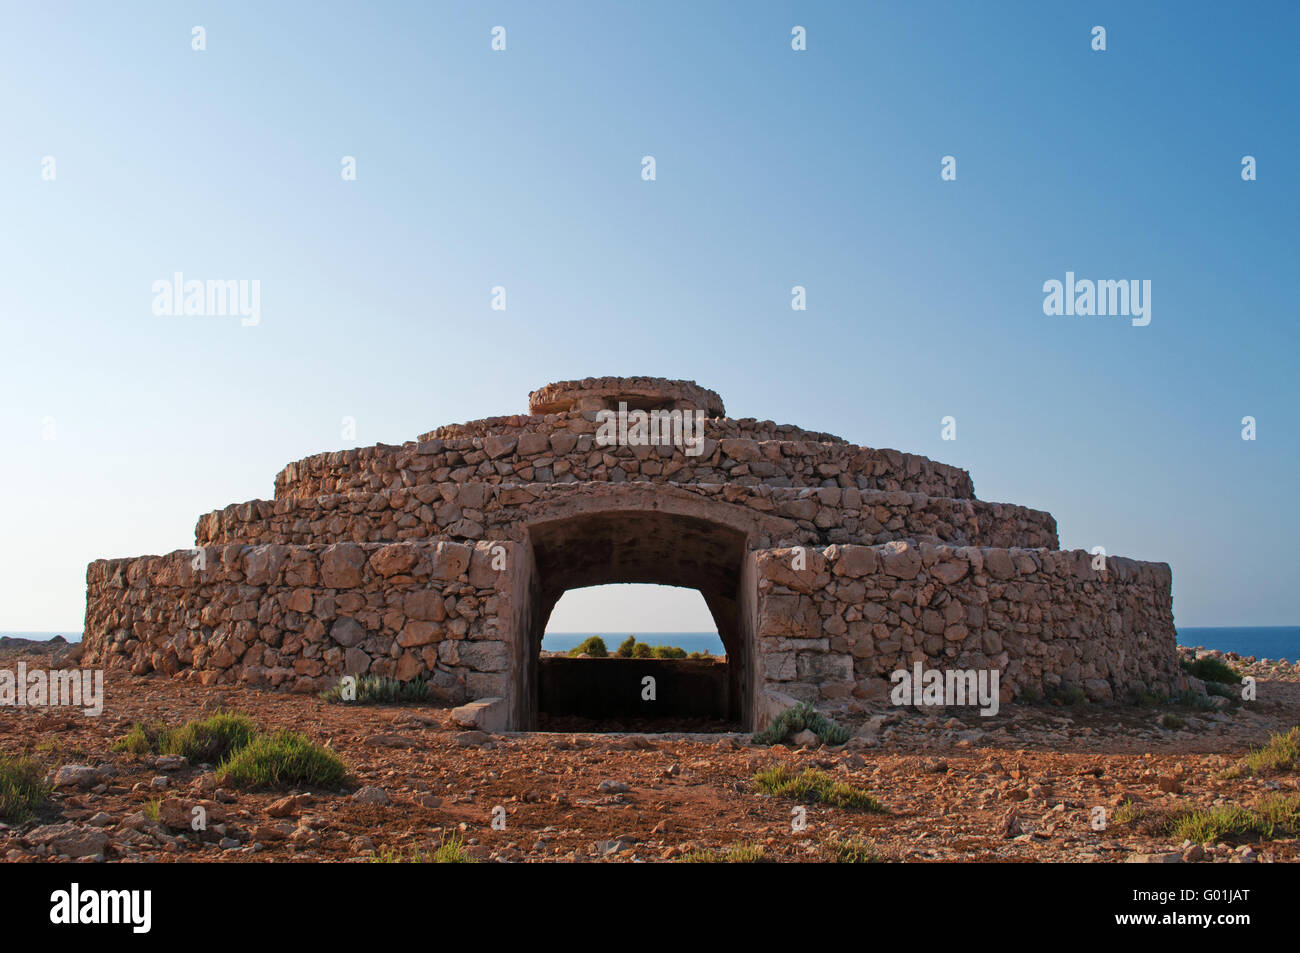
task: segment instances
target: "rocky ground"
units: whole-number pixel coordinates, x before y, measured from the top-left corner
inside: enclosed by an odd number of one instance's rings
[[[828,845],[850,837],[868,838],[882,859],[904,861],[1293,861],[1300,857],[1296,838],[1200,845],[1170,842],[1112,818],[1124,799],[1151,809],[1250,804],[1273,792],[1300,793],[1297,774],[1223,779],[1220,773],[1274,733],[1300,723],[1300,667],[1228,657],[1228,661],[1258,678],[1258,700],[1211,710],[1181,708],[1182,728],[1163,727],[1158,709],[1006,705],[997,717],[891,709],[853,726],[855,736],[843,747],[755,747],[744,733],[644,736],[579,733],[489,735],[456,727],[448,710],[425,706],[359,707],[252,689],[203,689],[165,678],[107,674],[105,714],[97,718],[60,709],[0,708],[0,753],[36,756],[61,784],[43,813],[23,824],[0,824],[0,856],[10,861],[368,861],[378,851],[410,856],[458,835],[480,861],[673,860],[695,851],[760,845],[769,861],[828,860]],[[248,792],[217,789],[212,768],[175,758],[112,753],[109,745],[139,720],[176,725],[222,706],[247,713],[265,728],[294,728],[338,752],[356,777],[347,791]],[[751,778],[757,770],[778,761],[819,767],[870,792],[890,810],[884,815],[808,804],[805,830],[792,832],[795,802],[758,794]],[[49,665],[49,658],[16,645],[3,654],[0,667]],[[209,811],[209,829],[201,836],[189,830],[190,807],[200,798]],[[1093,830],[1097,807],[1105,808],[1106,829]],[[499,807],[504,809],[504,831],[491,826]]]

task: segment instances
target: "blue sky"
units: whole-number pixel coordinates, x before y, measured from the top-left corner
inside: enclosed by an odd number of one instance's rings
[[[0,40],[0,423],[4,428],[1,630],[80,628],[86,563],[97,557],[160,553],[190,545],[197,515],[232,502],[272,496],[272,477],[287,461],[323,450],[408,439],[439,424],[524,410],[528,391],[552,379],[634,373],[693,379],[722,393],[730,412],[831,431],[864,445],[905,449],[970,469],[979,497],[1048,509],[1058,518],[1063,546],[1171,562],[1179,625],[1298,625],[1291,541],[1300,537],[1293,487],[1298,466],[1295,293],[1299,186],[1286,162],[1298,152],[1296,6],[1266,3],[1236,16],[1212,4],[585,4],[34,4],[8,7]],[[566,597],[554,629],[706,629],[701,599],[598,594]],[[1069,272],[1097,279],[1150,279],[1153,320],[1140,329],[1119,317],[1044,316],[1042,282]],[[179,270],[189,277],[260,280],[262,318],[155,316],[151,285]],[[940,181],[941,156],[957,157],[957,181]],[[1258,181],[1241,181],[1241,156],[1257,157]],[[808,311],[790,310],[792,286],[807,287]],[[1242,416],[1258,419],[1258,440],[1240,439]],[[790,50],[793,25],[807,28],[807,51]],[[1107,51],[1090,49],[1092,26],[1107,28]],[[357,181],[341,180],[342,156],[356,156]],[[489,49],[493,26],[506,26],[507,50]],[[641,180],[642,156],[656,157],[657,181]],[[495,285],[507,288],[507,311],[490,310]],[[191,50],[192,26],[206,27],[207,50]],[[940,439],[943,416],[957,418],[957,440]],[[55,157],[56,180],[42,180],[42,157]],[[356,439],[341,438],[345,416],[356,418]]]

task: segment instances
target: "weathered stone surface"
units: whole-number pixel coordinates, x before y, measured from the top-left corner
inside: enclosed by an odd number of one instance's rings
[[[56,788],[72,788],[87,789],[94,786],[100,782],[100,774],[95,768],[83,765],[64,765],[59,768],[55,775],[54,784]]]
[[[898,451],[855,446],[837,437],[786,424],[725,417],[721,397],[692,382],[630,377],[559,382],[531,394],[529,413],[446,426],[403,444],[324,453],[289,464],[275,479],[275,499],[238,503],[199,518],[193,549],[164,556],[95,561],[87,569],[87,608],[81,662],[194,680],[204,685],[252,685],[307,693],[327,688],[345,673],[426,679],[441,703],[486,702],[462,717],[495,729],[530,727],[539,627],[564,590],[609,582],[649,581],[699,588],[714,612],[743,696],[743,717],[755,728],[799,700],[834,714],[884,704],[893,670],[922,659],[928,667],[998,671],[1003,699],[1062,686],[1081,688],[1093,703],[1118,702],[1134,691],[1196,689],[1176,665],[1168,566],[1112,557],[1100,573],[1087,552],[1059,553],[1056,523],[1048,512],[977,500],[966,471]],[[602,421],[621,408],[644,412],[656,433],[694,433],[692,444],[611,442]]]
[[[504,698],[484,698],[453,709],[451,714],[454,721],[459,725],[466,728],[479,729],[485,732],[501,732],[507,729],[508,706]]]
[[[365,553],[357,544],[337,543],[326,547],[321,555],[321,579],[325,586],[333,588],[346,588],[360,585],[362,578],[362,567],[365,563]]]
[[[334,623],[330,630],[331,638],[340,645],[346,647],[352,647],[361,642],[365,635],[364,631],[354,618],[341,618]]]
[[[50,853],[76,858],[93,856],[102,854],[109,841],[109,836],[105,831],[68,822],[36,827],[23,836],[23,841],[31,847],[46,847]]]

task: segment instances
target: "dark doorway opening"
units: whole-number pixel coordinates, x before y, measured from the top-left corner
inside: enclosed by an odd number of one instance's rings
[[[710,731],[745,730],[750,718],[748,693],[752,685],[750,636],[739,611],[746,536],[739,528],[694,516],[652,511],[614,511],[576,516],[533,525],[529,534],[537,568],[525,671],[532,727],[541,730],[584,731]],[[702,595],[727,654],[715,659],[628,658],[570,658],[542,652],[542,638],[557,601],[568,590],[614,583],[646,583],[695,589]]]

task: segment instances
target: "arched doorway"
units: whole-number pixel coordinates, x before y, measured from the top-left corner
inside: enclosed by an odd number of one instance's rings
[[[752,531],[748,515],[736,507],[721,505],[718,511],[706,515],[659,509],[597,509],[536,520],[526,527],[533,562],[528,617],[520,620],[525,628],[516,688],[519,695],[519,714],[527,729],[538,727],[538,658],[546,625],[558,600],[567,590],[616,583],[646,583],[695,589],[702,594],[727,653],[726,692],[729,718],[743,728],[751,723],[753,635],[742,607],[750,602],[743,597],[745,559]]]

